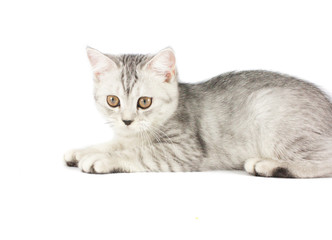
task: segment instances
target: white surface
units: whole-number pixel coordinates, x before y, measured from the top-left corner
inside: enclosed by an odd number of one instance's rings
[[[332,179],[312,179],[307,180],[255,178],[240,172],[225,171],[209,173],[180,173],[89,175],[63,165],[62,156],[65,150],[108,140],[112,134],[96,111],[93,103],[91,74],[85,51],[86,44],[109,53],[140,53],[155,52],[167,46],[172,46],[176,53],[180,78],[187,82],[197,82],[230,70],[265,69],[283,72],[309,80],[324,88],[331,96],[332,86],[331,58],[332,54],[331,9],[327,1],[233,1],[226,3],[222,1],[169,1],[4,1],[0,3],[1,40],[0,49],[1,159],[0,190],[0,239],[233,239],[331,239],[332,191]]]

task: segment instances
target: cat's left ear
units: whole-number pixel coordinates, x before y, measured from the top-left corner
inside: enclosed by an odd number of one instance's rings
[[[176,61],[175,60],[175,56],[174,52],[172,48],[168,47],[168,48],[162,50],[158,53],[147,63],[147,67],[148,69],[153,71],[159,75],[164,77],[165,79],[164,83],[165,82],[171,82],[175,77],[175,73],[176,69],[175,65]]]

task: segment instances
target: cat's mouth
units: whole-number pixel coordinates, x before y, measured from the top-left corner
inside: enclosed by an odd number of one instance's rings
[[[120,131],[124,132],[129,133],[139,132],[139,128],[135,125],[137,124],[135,124],[134,123],[129,125],[121,124],[121,125],[116,127],[117,130]]]
[[[118,122],[117,123],[117,124],[110,125],[116,134],[122,136],[128,137],[139,134],[141,135],[148,131],[150,127],[150,124],[147,122],[143,120],[138,120],[136,119],[129,122],[127,121],[129,120],[122,120]]]

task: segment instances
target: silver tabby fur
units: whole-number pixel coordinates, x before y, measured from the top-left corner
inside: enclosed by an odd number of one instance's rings
[[[94,74],[96,106],[114,129],[117,137],[111,142],[71,151],[65,154],[65,161],[70,166],[78,166],[82,171],[90,173],[185,171],[204,171],[228,169],[244,170],[253,175],[260,176],[309,178],[314,177],[332,177],[332,105],[328,97],[320,90],[312,84],[286,75],[267,71],[254,71],[232,72],[220,75],[208,81],[196,84],[179,83],[175,62],[174,52],[169,47],[154,55],[105,55],[92,48],[87,48],[88,54]],[[152,106],[148,110],[137,109],[137,99],[142,96],[149,96],[153,98]],[[119,97],[121,104],[116,110],[106,104],[106,95],[115,95]],[[133,120],[131,126],[126,126],[122,120]]]

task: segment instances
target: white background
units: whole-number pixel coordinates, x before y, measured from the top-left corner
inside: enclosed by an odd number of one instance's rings
[[[85,51],[87,45],[109,53],[154,53],[167,46],[172,46],[176,53],[178,67],[182,81],[197,82],[231,70],[264,69],[287,73],[315,83],[331,95],[332,91],[332,13],[329,1],[171,1],[96,1],[2,1],[0,3],[0,80],[1,145],[0,170],[0,239],[228,239],[331,239],[332,192],[332,179],[279,179],[255,178],[241,172],[229,171],[202,173],[174,173],[91,175],[63,166],[62,155],[66,150],[107,140],[113,135],[95,109],[92,94],[92,78]]]

